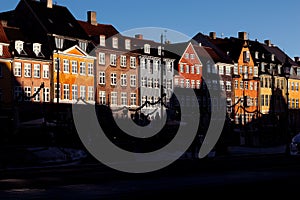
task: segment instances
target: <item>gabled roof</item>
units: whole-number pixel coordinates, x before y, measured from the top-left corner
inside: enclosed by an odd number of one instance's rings
[[[78,20],[78,22],[85,31],[89,37],[96,37],[98,40],[99,42],[99,36],[101,35],[105,35],[107,39],[108,38],[119,33],[119,32],[113,25],[107,24],[101,24],[93,25],[87,22]]]
[[[181,42],[183,43],[167,44],[164,46],[165,50],[169,52],[174,55],[177,59],[180,59],[181,58],[188,47],[190,43],[191,42]]]
[[[215,63],[216,62],[220,62],[225,63],[232,64],[233,62],[232,58],[228,56],[224,50],[219,48],[210,37],[203,34],[199,32],[199,33],[195,35],[191,41],[197,45],[201,44],[201,46],[205,47],[205,48],[211,56]]]
[[[17,6],[15,10],[15,14],[19,22],[20,18],[27,17],[23,14],[29,13],[34,16],[41,27],[47,34],[54,34],[67,37],[88,40],[88,37],[83,29],[80,25],[75,18],[67,8],[63,6],[55,5],[51,8],[47,8],[46,4],[42,2],[30,0],[21,0]]]

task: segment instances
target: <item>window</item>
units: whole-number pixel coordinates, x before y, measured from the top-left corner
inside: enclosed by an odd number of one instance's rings
[[[105,42],[106,40],[105,35],[100,35],[100,46],[105,46]]]
[[[27,63],[25,63],[24,66],[24,77],[31,77],[31,64]]]
[[[116,106],[117,104],[117,92],[111,92],[111,105],[112,105]]]
[[[156,59],[153,64],[154,71],[158,71],[158,69],[159,63]]]
[[[224,66],[219,66],[219,74],[222,75],[224,74]]]
[[[23,48],[24,42],[22,41],[19,40],[15,41],[15,48],[20,55],[23,50]]]
[[[86,87],[84,86],[80,86],[80,99],[81,97],[84,101],[86,98]]]
[[[147,85],[147,81],[146,77],[142,77],[141,80],[141,85],[142,87],[146,87]]]
[[[0,56],[3,56],[3,46],[4,45],[0,44]]]
[[[250,90],[253,90],[254,89],[253,84],[253,82],[250,82]]]
[[[114,37],[113,39],[112,46],[114,48],[118,48],[118,38]]]
[[[117,74],[115,73],[111,73],[111,85],[116,85],[117,83]]]
[[[230,66],[226,66],[226,75],[229,75],[227,76],[231,75],[231,67]]]
[[[243,81],[240,81],[240,89],[244,89],[244,86]]]
[[[167,62],[166,65],[167,70],[168,72],[172,72],[172,63],[171,62]],[[192,71],[193,69],[192,73],[194,74],[194,66],[192,66]]]
[[[120,66],[122,67],[126,67],[126,59],[127,59],[125,55],[121,55],[121,61]]]
[[[238,75],[238,65],[236,63],[234,66],[234,75]]]
[[[226,81],[226,91],[231,91],[232,90],[231,83],[230,81]]]
[[[184,79],[181,79],[180,82],[180,87],[183,88],[184,88]]]
[[[22,87],[20,86],[16,86],[14,89],[14,99],[18,101],[22,101],[22,93],[23,95]]]
[[[78,65],[77,61],[71,61],[72,69],[72,74],[77,74],[78,72]]]
[[[136,101],[136,93],[131,93],[131,104],[129,105],[134,106],[135,106],[137,102]]]
[[[63,87],[63,99],[68,100],[69,100],[70,96],[69,98],[70,93],[69,88],[69,84],[64,84]]]
[[[44,99],[45,97],[44,102],[50,102],[50,88],[44,88]]]
[[[130,75],[130,86],[132,87],[136,87],[136,75]]]
[[[35,95],[33,100],[35,101],[33,102],[40,102],[40,92],[36,93],[39,89],[39,87],[34,87],[34,93]]]
[[[186,65],[186,73],[189,73],[190,70],[189,65]]]
[[[190,88],[190,80],[188,79],[186,79],[186,88]]]
[[[184,73],[184,65],[182,64],[180,64],[180,73]]]
[[[144,53],[150,54],[150,48],[151,48],[149,44],[145,44],[144,47]]]
[[[135,68],[136,68],[136,57],[130,57],[130,67]]]
[[[200,66],[196,66],[196,74],[200,74]]]
[[[146,96],[142,96],[141,105],[144,105],[145,104],[147,99]]]
[[[93,76],[94,72],[94,68],[93,63],[88,63],[88,74],[89,76]]]
[[[258,59],[259,57],[259,52],[256,51],[255,54],[255,59]]]
[[[160,56],[162,51],[162,47],[160,46],[158,46],[158,55]]]
[[[121,86],[127,86],[127,75],[125,74],[121,74]]]
[[[94,90],[93,86],[88,86],[88,101],[94,101]]]
[[[41,44],[37,43],[33,43],[33,51],[37,57],[38,55],[39,57],[39,55],[41,51]]]
[[[248,81],[245,81],[245,90],[248,90]]]
[[[185,59],[189,59],[189,53],[185,53]]]
[[[299,91],[299,85],[298,81],[295,85],[295,90],[298,91]]]
[[[110,65],[112,66],[116,66],[116,63],[117,59],[116,54],[111,54],[110,57]]]
[[[61,97],[61,86],[59,83],[58,87],[59,87],[57,91],[57,83],[54,83],[54,91],[55,89],[54,94],[56,99]]]
[[[195,72],[195,67],[193,66],[191,66],[191,74],[194,74]]]
[[[126,106],[127,104],[127,93],[126,92],[122,92],[121,95],[121,105]]]
[[[195,54],[190,54],[190,58],[193,59],[195,59]]]
[[[153,79],[152,78],[148,78],[147,86],[150,88],[154,87],[153,86]]]
[[[106,92],[104,91],[100,91],[99,94],[99,103],[103,105],[107,104],[106,103]]]
[[[78,86],[76,85],[72,85],[72,100],[77,100],[78,98]]]
[[[63,62],[63,69],[64,73],[69,73],[69,60],[64,59]]]
[[[87,47],[87,42],[83,41],[79,41],[79,47],[84,51],[86,51]]]
[[[296,99],[296,103],[295,108],[298,109],[299,109],[299,99]]]
[[[254,77],[258,77],[258,67],[256,65],[254,68]]]
[[[34,77],[36,78],[40,78],[40,64],[34,64]]]
[[[21,63],[17,62],[15,62],[14,67],[14,75],[20,77],[21,75],[22,70]]]
[[[248,51],[244,51],[243,54],[243,59],[245,63],[251,62],[250,61],[250,52]]]
[[[265,67],[264,63],[261,63],[261,71],[264,72],[265,72]]]
[[[300,76],[300,67],[298,67],[297,70],[297,76]]]
[[[196,88],[199,89],[200,89],[201,86],[200,81],[201,80],[196,80]]]
[[[81,75],[85,75],[86,73],[86,63],[84,62],[80,62],[80,70],[79,70]]]
[[[141,58],[140,62],[140,66],[142,69],[146,69],[146,63],[144,58]]]
[[[264,95],[261,95],[261,106],[265,106],[265,104]]]
[[[25,99],[23,100],[27,101],[30,101],[31,93],[31,87],[26,87],[28,86],[24,87],[24,91]]]
[[[43,65],[43,78],[49,78],[49,65]]]
[[[220,80],[220,84],[221,90],[225,91],[223,90],[225,90],[224,81]]]
[[[239,74],[243,74],[243,66],[239,66]]]
[[[126,50],[130,50],[131,48],[131,40],[127,39],[125,41],[125,48]]]
[[[238,89],[238,80],[235,80],[235,89]]]
[[[154,79],[153,83],[154,81],[154,88],[159,88],[159,79]],[[176,80],[178,80],[177,78]]]
[[[249,67],[249,75],[252,75],[253,73],[253,68],[251,67]]]
[[[148,70],[149,74],[153,74],[153,63],[152,65],[151,60],[148,60],[147,64],[148,68]]]
[[[100,71],[99,74],[99,84],[104,85],[105,83],[105,72],[104,71]]]
[[[99,64],[101,65],[105,65],[105,53],[99,53]]]

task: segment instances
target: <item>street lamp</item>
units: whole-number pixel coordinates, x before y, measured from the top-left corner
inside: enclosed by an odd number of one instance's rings
[[[285,126],[286,132],[286,153],[289,153],[290,134],[289,133],[289,84],[288,80],[290,76],[290,71],[291,67],[288,60],[288,58],[286,55],[285,63],[283,64],[284,76],[286,80],[286,128]]]

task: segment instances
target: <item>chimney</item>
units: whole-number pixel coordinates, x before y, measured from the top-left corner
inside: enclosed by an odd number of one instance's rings
[[[53,1],[51,0],[41,0],[39,1],[47,4],[47,8],[53,8]]]
[[[88,11],[87,14],[88,20],[87,18],[88,23],[92,24],[90,25],[96,25],[94,26],[98,25],[97,21],[96,12],[94,11]]]
[[[137,39],[143,39],[143,35],[141,34],[136,34],[135,37]]]
[[[248,40],[247,32],[238,32],[238,38],[242,40]]]
[[[264,43],[268,46],[270,47],[271,45],[271,41],[269,40],[265,40]]]
[[[216,32],[210,32],[209,35],[211,39],[216,39]]]
[[[300,57],[294,57],[296,63],[299,63],[300,61]]]

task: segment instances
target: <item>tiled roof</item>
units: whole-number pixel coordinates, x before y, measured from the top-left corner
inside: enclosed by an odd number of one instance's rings
[[[87,22],[78,20],[78,22],[88,35],[90,37],[98,36],[97,37],[98,39],[100,35],[104,35],[108,38],[119,33],[119,32],[113,25],[107,24],[97,24],[96,26],[91,24]]]
[[[9,43],[9,41],[4,31],[2,24],[0,22],[0,43]]]

